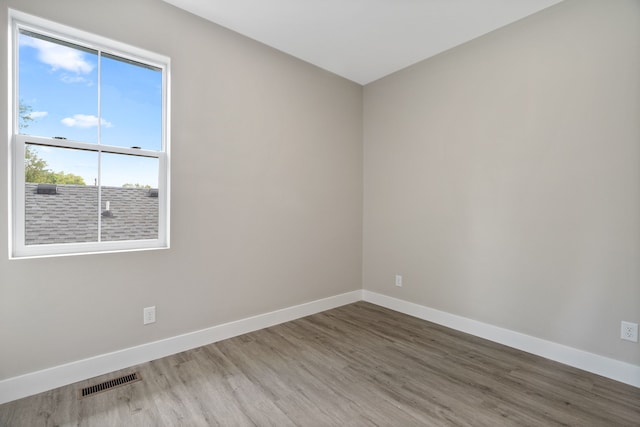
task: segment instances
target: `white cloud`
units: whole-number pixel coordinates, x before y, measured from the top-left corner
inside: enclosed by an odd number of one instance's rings
[[[60,76],[60,80],[65,83],[86,83],[88,87],[93,85],[93,81],[90,80],[78,75],[74,76],[66,73]]]
[[[87,60],[82,51],[65,46],[53,43],[40,39],[28,37],[21,37],[21,45],[35,48],[38,52],[38,59],[44,63],[51,66],[53,71],[60,69],[81,74],[85,74],[89,73],[94,69],[95,65]]]
[[[48,115],[48,112],[44,111],[33,111],[35,112],[30,112],[28,115],[28,117],[32,119],[36,119],[44,117]]]
[[[61,122],[65,125],[69,127],[87,128],[94,127],[98,126],[99,121],[98,117],[91,115],[77,114],[71,117],[64,118]],[[100,124],[104,127],[111,128],[113,124],[104,119],[100,119]]]

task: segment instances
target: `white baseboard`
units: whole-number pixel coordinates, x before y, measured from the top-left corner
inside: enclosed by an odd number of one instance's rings
[[[495,342],[533,354],[637,387],[640,387],[640,366],[634,365],[552,342],[531,336],[452,314],[370,291],[363,290],[363,300],[393,310]]]
[[[197,331],[85,359],[0,381],[0,404],[108,373],[205,345],[303,317],[362,300],[362,290],[342,294],[223,324]]]
[[[0,381],[0,404],[136,365],[268,327],[362,300],[406,314],[534,354],[640,388],[640,366],[630,364],[484,323],[366,290],[359,290],[211,327],[201,330],[85,359]]]

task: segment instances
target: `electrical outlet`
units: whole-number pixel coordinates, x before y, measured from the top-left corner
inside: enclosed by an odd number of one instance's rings
[[[157,307],[153,306],[151,307],[147,307],[143,309],[143,324],[148,324],[157,322],[156,321],[156,308]]]
[[[400,275],[396,275],[395,278],[395,285],[398,287],[402,287],[402,276]]]
[[[638,342],[638,324],[630,322],[622,321],[621,324],[621,339],[633,342]]]

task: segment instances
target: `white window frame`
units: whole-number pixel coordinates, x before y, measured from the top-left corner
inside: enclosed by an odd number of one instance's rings
[[[9,254],[11,259],[51,256],[71,255],[156,249],[164,249],[169,247],[170,166],[169,147],[170,126],[169,73],[170,61],[168,57],[24,13],[9,8],[9,94],[9,161]],[[162,70],[162,142],[160,151],[104,145],[79,141],[24,135],[19,134],[18,63],[18,33],[21,29],[154,67]],[[159,165],[158,188],[158,239],[29,245],[25,245],[25,146],[30,143],[55,147],[87,150],[98,153],[110,153],[157,158]],[[96,214],[100,222],[100,206],[96,205]]]

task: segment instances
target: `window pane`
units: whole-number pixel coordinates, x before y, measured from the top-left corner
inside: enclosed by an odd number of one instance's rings
[[[158,239],[158,177],[159,163],[158,159],[118,154],[103,153],[101,162],[102,180],[101,194],[102,202],[102,216],[101,241]]]
[[[43,19],[9,10],[9,19],[15,39],[10,52],[16,60],[9,73],[15,100],[10,117],[16,119],[11,142],[11,174],[20,171],[13,183],[11,212],[13,235],[10,249],[13,257],[159,248],[168,247],[168,194],[159,178],[168,175],[166,134],[168,120],[165,93],[168,83],[169,58],[80,30],[68,28]]]
[[[25,245],[83,242],[96,242],[98,238],[98,188],[93,185],[85,185],[91,176],[96,176],[98,168],[98,153],[71,149],[26,144],[25,149]],[[66,165],[62,169],[61,164]]]
[[[162,150],[162,71],[157,69],[110,55],[103,55],[101,59],[101,112],[103,117],[108,117],[113,126],[102,126],[101,144],[125,147],[139,147],[143,149]]]
[[[20,106],[19,117],[19,133],[48,137],[60,137],[94,143],[98,143],[98,57],[96,52],[74,45],[21,30],[19,35],[18,70],[18,94]],[[103,126],[108,126],[110,122],[103,120]]]

